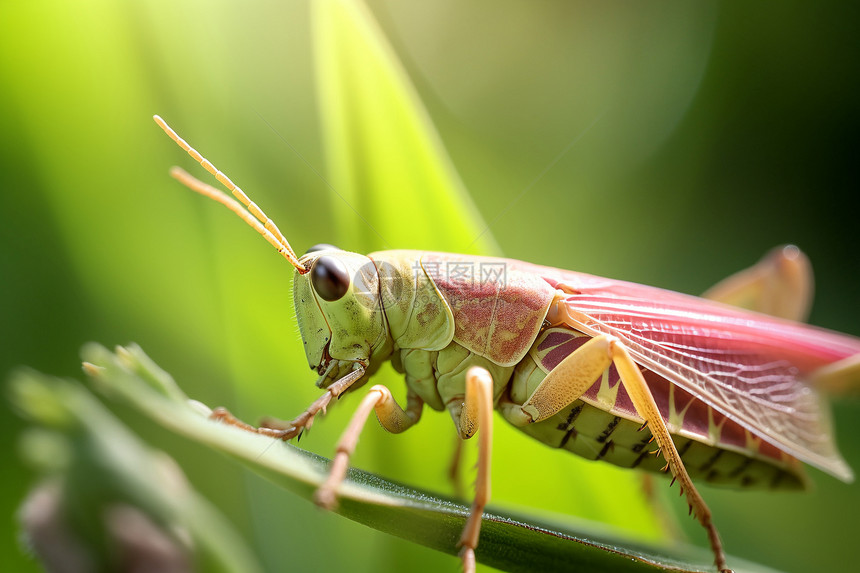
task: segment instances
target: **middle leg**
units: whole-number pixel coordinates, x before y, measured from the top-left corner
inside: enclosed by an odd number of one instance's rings
[[[318,488],[314,495],[314,503],[326,509],[333,509],[336,505],[337,496],[336,491],[346,475],[350,457],[354,451],[360,434],[371,412],[375,411],[380,422],[385,429],[393,433],[401,433],[419,421],[424,402],[411,392],[407,399],[407,409],[403,410],[394,399],[386,386],[376,384],[368,392],[360,404],[338,442],[327,480]]]
[[[473,573],[476,567],[475,560],[475,548],[477,547],[484,507],[489,500],[491,489],[491,480],[490,471],[491,467],[493,398],[493,381],[489,371],[480,367],[471,367],[466,374],[466,394],[458,425],[459,434],[462,439],[470,439],[479,429],[477,475],[475,493],[469,516],[458,544],[461,548],[460,554],[464,573]]]

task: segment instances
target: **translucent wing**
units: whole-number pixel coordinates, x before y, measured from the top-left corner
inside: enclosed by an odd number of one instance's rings
[[[736,308],[695,297],[651,287],[578,273],[528,265],[552,285],[568,293],[566,303],[572,319],[570,326],[592,336],[601,333],[611,334],[624,342],[637,362],[671,381],[781,450],[846,481],[853,479],[853,474],[838,452],[833,441],[828,408],[818,393],[804,382],[806,375],[818,368],[849,356],[860,354],[860,340],[849,336]]]

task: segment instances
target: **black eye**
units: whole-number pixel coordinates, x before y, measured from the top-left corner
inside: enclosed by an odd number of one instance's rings
[[[315,262],[311,270],[311,281],[314,289],[321,298],[327,301],[332,302],[340,299],[347,292],[350,282],[348,271],[342,262],[335,257],[327,256],[321,256]]]
[[[324,250],[342,250],[337,247],[333,245],[327,244],[317,244],[308,249],[305,254],[307,254]]]

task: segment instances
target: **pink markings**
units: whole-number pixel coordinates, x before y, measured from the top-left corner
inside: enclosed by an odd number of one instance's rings
[[[715,410],[685,390],[652,371],[643,368],[643,375],[664,420],[670,423],[670,431],[683,432],[687,437],[698,438],[705,443],[711,443],[712,438],[716,440],[716,445],[746,452],[750,445],[747,430],[741,425]],[[588,341],[590,337],[577,331],[554,329],[539,342],[537,349],[541,364],[546,369],[551,371],[565,358]],[[607,371],[605,384],[602,376],[582,395],[583,400],[602,408],[606,398],[597,396],[601,389],[617,390],[614,403],[606,410],[613,414],[627,418],[641,418],[636,412],[632,402],[618,375],[616,368],[613,364]],[[756,453],[770,458],[781,459],[782,453],[776,448],[760,440]],[[675,425],[680,421],[680,427]]]
[[[508,268],[506,260],[483,257],[469,257],[467,262],[455,255],[434,253],[425,255],[421,262],[428,268],[439,269],[438,274],[428,274],[451,307],[455,322],[454,340],[468,349],[501,365],[511,366],[519,362],[528,351],[537,336],[555,291],[538,276]]]

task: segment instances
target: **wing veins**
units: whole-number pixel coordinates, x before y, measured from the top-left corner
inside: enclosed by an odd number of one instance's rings
[[[631,352],[638,361],[687,391],[773,445],[843,479],[851,478],[850,470],[835,450],[826,424],[828,419],[817,398],[801,381],[799,370],[786,360],[767,358],[767,348],[748,331],[734,332],[731,327],[737,325],[744,329],[754,328],[754,321],[739,320],[732,316],[704,315],[675,307],[667,313],[654,303],[638,300],[636,305],[594,302],[594,296],[583,302],[574,295],[567,302],[575,314],[587,318],[581,325],[587,331],[609,333],[627,341]],[[683,319],[697,319],[704,323],[699,326],[684,323]],[[723,342],[732,346],[723,348],[718,345]],[[703,340],[699,346],[691,340]]]

